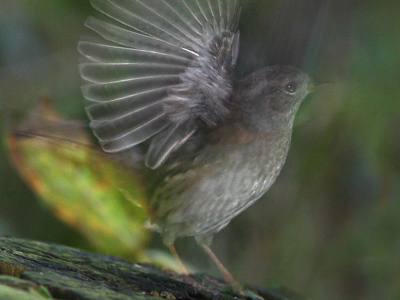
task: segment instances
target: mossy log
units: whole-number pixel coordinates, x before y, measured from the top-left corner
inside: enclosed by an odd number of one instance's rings
[[[130,262],[115,256],[91,253],[81,250],[55,244],[8,237],[0,237],[0,300],[26,300],[51,299],[97,300],[160,299],[240,299],[263,298],[267,300],[301,299],[293,295],[282,295],[283,290],[265,290],[247,287],[247,292],[240,292],[232,290],[224,281],[205,275],[192,275],[191,280],[169,270],[163,269],[147,264]]]

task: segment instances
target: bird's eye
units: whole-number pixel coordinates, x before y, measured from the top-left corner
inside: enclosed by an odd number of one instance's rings
[[[286,91],[290,93],[294,93],[296,91],[297,87],[295,83],[290,83],[286,85]]]

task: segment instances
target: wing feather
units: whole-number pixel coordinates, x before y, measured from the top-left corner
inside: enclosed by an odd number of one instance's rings
[[[171,54],[175,56],[183,56],[189,59],[193,59],[193,54],[184,48],[178,46],[169,40],[165,41],[156,37],[149,36],[119,27],[97,19],[89,17],[85,24],[85,25],[93,30],[107,40],[115,43],[121,45],[148,51],[167,54]]]
[[[126,150],[143,142],[165,129],[168,126],[164,119],[160,116],[156,116],[156,117],[143,124],[142,126],[133,128],[131,131],[122,137],[107,141],[100,141],[100,144],[105,151],[111,153],[119,152]]]
[[[107,83],[101,84],[87,84],[82,86],[82,90],[84,97],[88,100],[95,102],[102,102],[113,101],[128,98],[133,96],[139,93],[152,89],[175,85],[179,83],[180,77],[177,75],[156,75],[158,76],[153,76],[130,79],[118,82]]]
[[[149,63],[82,63],[79,67],[83,79],[95,83],[106,83],[121,82],[150,76],[165,75],[178,75],[187,69],[182,66],[177,66],[169,64]]]
[[[168,88],[160,88],[146,91],[129,98],[113,101],[98,103],[93,104],[86,107],[86,111],[91,121],[97,121],[108,122],[125,116],[133,112],[144,108],[152,105],[156,103],[161,103],[161,99],[167,95]]]
[[[164,134],[154,137],[151,144],[146,157],[146,165],[150,166],[154,169],[160,166],[164,161],[169,154],[174,150],[178,148],[184,143],[192,136],[195,131],[188,123],[177,123],[167,128]]]
[[[113,19],[133,29],[161,39],[170,41],[170,42],[183,47],[193,42],[191,41],[171,24],[140,1],[138,0],[121,0],[117,1],[109,0],[92,0],[91,3],[94,8]],[[158,2],[159,6],[162,2]]]
[[[91,126],[95,133],[98,139],[103,142],[108,142],[113,140],[122,138],[131,132],[133,128],[139,128],[156,118],[162,116],[163,114],[162,106],[159,104],[155,104],[139,110],[134,111],[129,114],[111,121],[92,121]]]
[[[237,60],[239,45],[239,35],[236,31],[240,12],[236,0],[91,0],[92,6],[102,14],[102,18],[89,17],[85,25],[97,33],[101,38],[84,38],[78,45],[78,51],[88,59],[79,66],[80,75],[87,82],[82,88],[83,95],[90,103],[86,108],[94,132],[105,152],[115,152],[122,151],[150,139],[150,145],[146,158],[146,165],[151,168],[156,168],[162,164],[171,153],[187,141],[198,129],[197,125],[202,122],[208,126],[214,126],[224,119],[229,113],[227,106],[232,90],[232,74]]]
[[[80,41],[78,45],[78,49],[80,53],[86,56],[89,60],[98,62],[109,63],[117,63],[144,62],[156,62],[174,65],[189,66],[192,60],[183,56],[174,55],[155,51],[153,51],[109,45],[88,40],[89,41]]]

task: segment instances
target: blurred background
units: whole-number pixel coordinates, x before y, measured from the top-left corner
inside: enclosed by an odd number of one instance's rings
[[[400,299],[400,26],[400,1],[312,0],[299,1],[281,0],[242,0],[240,57],[236,77],[242,77],[260,67],[277,64],[298,66],[308,72],[313,78],[332,83],[310,96],[302,106],[296,119],[291,148],[283,171],[269,192],[258,202],[236,218],[216,236],[212,248],[238,281],[269,288],[286,286],[311,299]],[[53,242],[101,252],[113,253],[130,258],[150,257],[148,249],[168,252],[161,244],[159,234],[139,233],[140,239],[126,242],[129,230],[117,238],[132,252],[105,247],[100,236],[92,237],[93,232],[99,234],[101,225],[93,221],[88,225],[64,217],[78,212],[80,205],[68,208],[63,203],[49,204],[49,194],[44,202],[41,192],[28,186],[15,169],[9,154],[7,133],[12,122],[38,106],[37,100],[45,96],[52,99],[56,109],[65,117],[85,121],[77,64],[80,58],[76,48],[80,36],[91,34],[83,25],[86,17],[93,12],[87,0],[2,0],[0,8],[0,100],[1,126],[4,142],[0,149],[0,234]],[[177,240],[177,250],[193,269],[218,275],[217,270],[191,238]],[[69,154],[69,162],[90,169],[91,161],[81,161]],[[98,196],[99,191],[94,186],[86,186],[86,193]],[[120,228],[138,226],[130,223],[129,214]],[[65,178],[55,172],[50,177]],[[113,217],[122,219],[117,209]],[[114,235],[124,231],[116,227]],[[122,211],[130,210],[119,204]]]

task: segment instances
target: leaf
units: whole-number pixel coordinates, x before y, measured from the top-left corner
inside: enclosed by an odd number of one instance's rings
[[[110,158],[98,149],[84,129],[80,121],[67,120],[55,112],[48,101],[42,101],[16,126],[8,131],[6,139],[11,157],[17,169],[23,178],[39,197],[42,202],[48,207],[61,219],[78,230],[100,251],[137,259],[143,258],[150,232],[142,226],[148,218],[145,199],[139,177],[129,171],[120,164]]]

